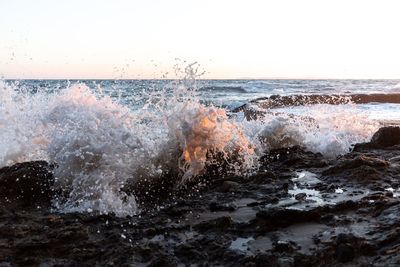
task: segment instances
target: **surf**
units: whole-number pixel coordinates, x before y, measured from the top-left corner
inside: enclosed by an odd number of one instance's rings
[[[312,151],[321,153],[327,157],[333,157],[348,152],[352,144],[366,141],[379,126],[349,105],[343,105],[333,113],[329,107],[317,105],[305,115],[284,112],[271,113],[252,121],[247,120],[242,111],[233,115],[226,109],[202,103],[194,80],[173,81],[168,86],[149,91],[139,100],[142,104],[140,108],[133,108],[125,102],[109,95],[102,90],[93,90],[84,83],[71,83],[59,90],[38,90],[33,93],[28,88],[4,81],[0,86],[0,167],[7,166],[20,162],[42,160],[55,164],[53,190],[61,193],[53,201],[53,208],[60,212],[97,212],[105,214],[112,212],[120,216],[139,213],[141,206],[136,196],[143,193],[125,190],[132,182],[170,179],[175,188],[191,182],[200,176],[207,176],[211,169],[220,177],[231,175],[248,175],[257,169],[260,157],[274,149],[300,145]]]

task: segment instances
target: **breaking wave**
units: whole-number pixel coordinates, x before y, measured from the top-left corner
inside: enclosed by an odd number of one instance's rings
[[[222,171],[228,173],[245,174],[257,168],[258,158],[271,149],[299,145],[331,157],[347,152],[353,143],[366,141],[379,126],[349,105],[343,105],[339,108],[325,105],[316,105],[300,115],[288,112],[268,112],[256,120],[247,120],[242,112],[229,117],[225,109],[202,104],[195,91],[185,83],[176,83],[171,94],[162,89],[151,92],[141,109],[135,111],[103,93],[92,90],[84,84],[76,83],[56,92],[32,92],[3,81],[0,85],[0,167],[19,162],[41,159],[56,163],[55,176],[55,190],[63,190],[65,197],[54,199],[54,207],[63,212],[75,211],[108,213],[113,212],[119,215],[134,214],[139,210],[134,194],[130,196],[122,190],[130,179],[153,179],[171,173],[180,185],[205,172],[207,164],[222,160],[230,166]]]

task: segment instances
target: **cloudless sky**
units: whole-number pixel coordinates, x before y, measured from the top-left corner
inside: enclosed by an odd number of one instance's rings
[[[0,0],[0,75],[6,78],[159,78],[166,72],[173,72],[173,64],[198,61],[205,72],[204,78],[400,78],[400,1],[392,0],[198,0]]]

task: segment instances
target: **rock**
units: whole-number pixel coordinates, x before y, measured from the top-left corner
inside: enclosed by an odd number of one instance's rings
[[[270,182],[272,180],[276,180],[277,178],[276,174],[270,171],[264,171],[266,172],[261,172],[257,174],[250,176],[250,178],[254,183],[261,184]]]
[[[261,160],[265,165],[270,167],[272,163],[274,165],[278,164],[282,166],[293,168],[301,168],[322,167],[327,166],[327,162],[320,153],[314,153],[306,150],[302,147],[298,146],[294,146],[287,148],[281,148],[272,150],[266,155],[261,158]],[[281,167],[279,171],[282,171]]]
[[[291,241],[286,241],[278,240],[274,245],[274,250],[278,252],[285,252],[289,253],[294,251],[297,250],[297,247],[295,243]]]
[[[359,151],[371,149],[380,149],[394,146],[400,144],[400,127],[388,126],[387,127],[383,127],[378,130],[372,137],[370,142],[366,143],[356,144],[353,150],[355,151]]]
[[[218,230],[226,230],[231,228],[235,226],[233,225],[235,224],[233,220],[230,216],[225,216],[212,220],[210,220],[202,222],[194,226],[195,229],[202,231],[213,230],[217,229]]]
[[[282,257],[278,259],[278,266],[281,267],[290,267],[295,266],[294,263],[294,259],[290,257]]]
[[[214,212],[215,211],[229,211],[231,212],[236,210],[237,208],[237,206],[233,203],[227,203],[223,204],[215,202],[211,202],[209,205],[210,211]]]
[[[316,104],[327,104],[334,105],[354,103],[356,104],[377,103],[400,103],[400,98],[399,94],[394,93],[392,94],[353,94],[349,95],[345,98],[341,95],[320,95],[316,94],[312,95],[290,95],[286,96],[282,95],[272,95],[268,97],[261,97],[253,100],[249,103],[238,107],[232,110],[233,113],[240,112],[246,112],[247,109],[251,108],[255,110],[260,110],[262,109],[267,110],[291,106],[300,106]]]
[[[322,155],[305,151],[299,147],[278,150],[266,156],[260,163],[260,169],[250,176],[206,174],[183,186],[176,187],[179,176],[169,173],[159,179],[131,180],[124,185],[123,192],[135,195],[140,207],[139,213],[120,217],[113,214],[79,213],[63,213],[54,207],[39,204],[40,208],[0,205],[0,265],[19,266],[61,265],[76,266],[234,266],[397,266],[400,261],[399,251],[400,229],[400,200],[398,196],[400,166],[397,162],[381,160],[399,156],[400,146],[394,146],[389,149],[370,149],[362,152],[353,152],[331,161],[337,165],[326,171],[334,174],[325,176],[320,174],[326,170]],[[17,194],[27,204],[34,203],[38,197],[35,192],[32,197],[16,185],[20,182],[16,177],[29,173],[31,178],[24,181],[21,185],[32,186],[32,180],[36,189],[43,188],[51,194],[52,175],[46,176],[47,163],[32,162],[0,170],[0,196]],[[316,184],[298,184],[299,187],[318,191],[324,201],[320,203],[309,202],[301,203],[291,200],[288,190],[294,186],[293,176],[298,171],[308,171],[316,174],[321,181]],[[295,194],[297,200],[307,199],[308,193]],[[341,193],[335,193],[337,188],[344,189]],[[380,179],[370,180],[372,176]]]
[[[232,192],[237,191],[237,190],[239,187],[239,183],[231,181],[224,181],[222,185],[222,191],[225,192]]]
[[[295,199],[299,201],[303,201],[306,200],[307,196],[307,194],[305,193],[299,193],[295,195]]]
[[[342,243],[337,246],[335,253],[337,260],[343,263],[348,262],[353,260],[354,256],[354,251],[353,247],[349,244],[345,243]]]
[[[387,147],[396,145],[400,144],[400,127],[397,127],[390,126],[386,127],[383,127],[378,130],[373,136],[370,142],[372,144],[377,147]]]
[[[346,234],[342,233],[337,236],[336,240],[336,244],[335,255],[337,260],[343,263],[348,262],[353,260],[355,256],[355,251],[354,246],[358,246],[358,238],[356,237],[352,234]]]
[[[272,209],[267,209],[259,211],[256,215],[259,225],[267,229],[271,228],[288,226],[296,223],[307,222],[312,222],[319,221],[321,215],[317,212],[312,210],[311,211],[290,209],[278,208],[270,208]]]
[[[0,169],[0,202],[10,202],[18,200],[23,202],[26,205],[31,205],[40,202],[47,202],[51,200],[53,193],[51,186],[54,184],[54,178],[52,172],[54,166],[44,161],[35,161],[31,162],[18,163],[14,165]]]
[[[323,175],[333,175],[341,173],[362,167],[371,167],[369,168],[365,168],[370,170],[370,168],[381,170],[386,168],[389,166],[389,162],[386,161],[378,158],[369,157],[369,156],[362,155],[356,157],[352,159],[348,159],[344,160],[335,166],[332,167],[322,172]]]
[[[168,255],[164,255],[161,257],[156,257],[147,265],[150,267],[166,266],[164,267],[172,266],[177,266],[178,265],[176,259]]]

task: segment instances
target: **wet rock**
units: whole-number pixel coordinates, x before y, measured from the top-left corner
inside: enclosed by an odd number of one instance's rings
[[[274,249],[275,251],[283,253],[284,252],[289,253],[294,251],[298,249],[295,243],[290,241],[286,241],[278,240],[274,245]]]
[[[385,147],[392,146],[400,144],[400,127],[396,127],[390,126],[388,127],[383,127],[378,130],[373,136],[370,143],[378,147]]]
[[[163,266],[167,267],[172,266],[170,267],[177,266],[177,260],[172,257],[168,255],[164,255],[161,257],[156,257],[147,265],[150,267],[156,267]]]
[[[164,266],[309,266],[397,266],[400,260],[399,249],[400,202],[398,192],[400,176],[397,162],[384,160],[398,156],[397,145],[390,149],[368,150],[361,152],[352,152],[330,162],[335,165],[329,169],[333,174],[320,176],[327,166],[323,164],[323,157],[296,147],[273,152],[262,160],[260,170],[250,177],[232,176],[209,176],[205,187],[194,187],[199,180],[182,189],[176,189],[176,178],[166,177],[152,181],[142,181],[130,189],[128,184],[123,190],[132,194],[139,190],[137,201],[156,204],[159,209],[142,209],[140,214],[127,217],[118,217],[113,214],[103,215],[92,213],[59,213],[48,208],[36,209],[16,209],[0,205],[0,262],[14,266],[66,265],[79,266],[139,266],[143,265]],[[315,185],[298,185],[302,188],[320,191],[324,202],[317,206],[308,201],[302,202],[294,201],[287,191],[294,186],[292,179],[298,171],[308,171],[316,174],[322,181]],[[238,251],[231,248],[233,240],[244,240]],[[295,198],[302,200],[305,194],[298,194]],[[387,188],[393,188],[392,196],[388,193]],[[344,190],[339,194],[334,192],[339,188]],[[5,194],[4,187],[0,193]]]
[[[257,184],[261,184],[270,182],[270,180],[275,180],[278,178],[274,172],[270,171],[264,171],[251,176],[250,178],[252,181],[253,182]]]
[[[292,146],[294,147],[275,149],[269,152],[270,153],[266,155],[260,160],[267,166],[271,167],[278,166],[281,170],[282,166],[293,168],[301,168],[322,167],[327,166],[327,162],[320,153],[315,153],[307,151],[303,148],[299,146]]]
[[[312,222],[317,221],[321,218],[319,213],[313,210],[310,211],[302,210],[286,209],[282,208],[270,208],[272,209],[260,210],[256,215],[259,225],[265,228],[269,228],[284,227],[291,225],[295,223],[306,222]]]
[[[294,259],[290,257],[282,257],[278,259],[278,267],[290,267],[295,266],[294,261]]]
[[[307,196],[307,194],[305,193],[299,193],[295,195],[295,199],[299,201],[303,201],[306,200]]]
[[[271,204],[277,204],[279,202],[279,198],[277,197],[263,196],[265,197],[260,198],[260,201],[256,201],[248,203],[247,206],[250,207],[258,206],[262,205]]]
[[[346,234],[342,233],[337,236],[336,241],[335,256],[338,261],[344,263],[352,261],[356,256],[363,255],[373,255],[375,247],[366,242],[362,241],[357,237],[352,234]]]
[[[54,166],[44,161],[34,161],[30,162],[18,163],[14,165],[0,169],[0,203],[9,203],[15,201],[22,202],[23,205],[32,205],[41,202],[49,202],[54,194],[51,187],[54,183],[54,178],[52,172]]]
[[[207,230],[211,230],[215,229],[220,230],[226,230],[234,227],[234,223],[233,219],[229,216],[225,216],[212,220],[201,222],[198,224],[194,226],[194,228],[202,231]]]
[[[393,192],[387,191],[385,192],[385,196],[389,197],[393,197]]]
[[[361,151],[371,149],[382,149],[394,146],[400,144],[400,127],[389,126],[387,127],[383,127],[378,130],[372,137],[370,142],[366,143],[356,144],[354,148],[354,151]]]
[[[221,191],[222,190],[224,192],[232,192],[237,191],[237,190],[239,187],[239,183],[231,181],[224,181],[222,185]]]
[[[354,249],[351,245],[346,243],[341,243],[343,244],[338,244],[337,249],[336,247],[335,255],[338,261],[345,263],[353,260],[354,256]]]
[[[367,156],[361,155],[351,159],[346,159],[340,162],[336,165],[322,172],[323,175],[334,175],[345,172],[351,170],[359,168],[360,174],[371,172],[374,173],[378,170],[382,170],[387,168],[389,166],[389,162],[381,159]]]
[[[210,211],[214,212],[215,211],[229,211],[231,212],[236,210],[237,208],[237,206],[233,203],[227,203],[223,204],[216,202],[211,202],[209,205],[209,207]]]

